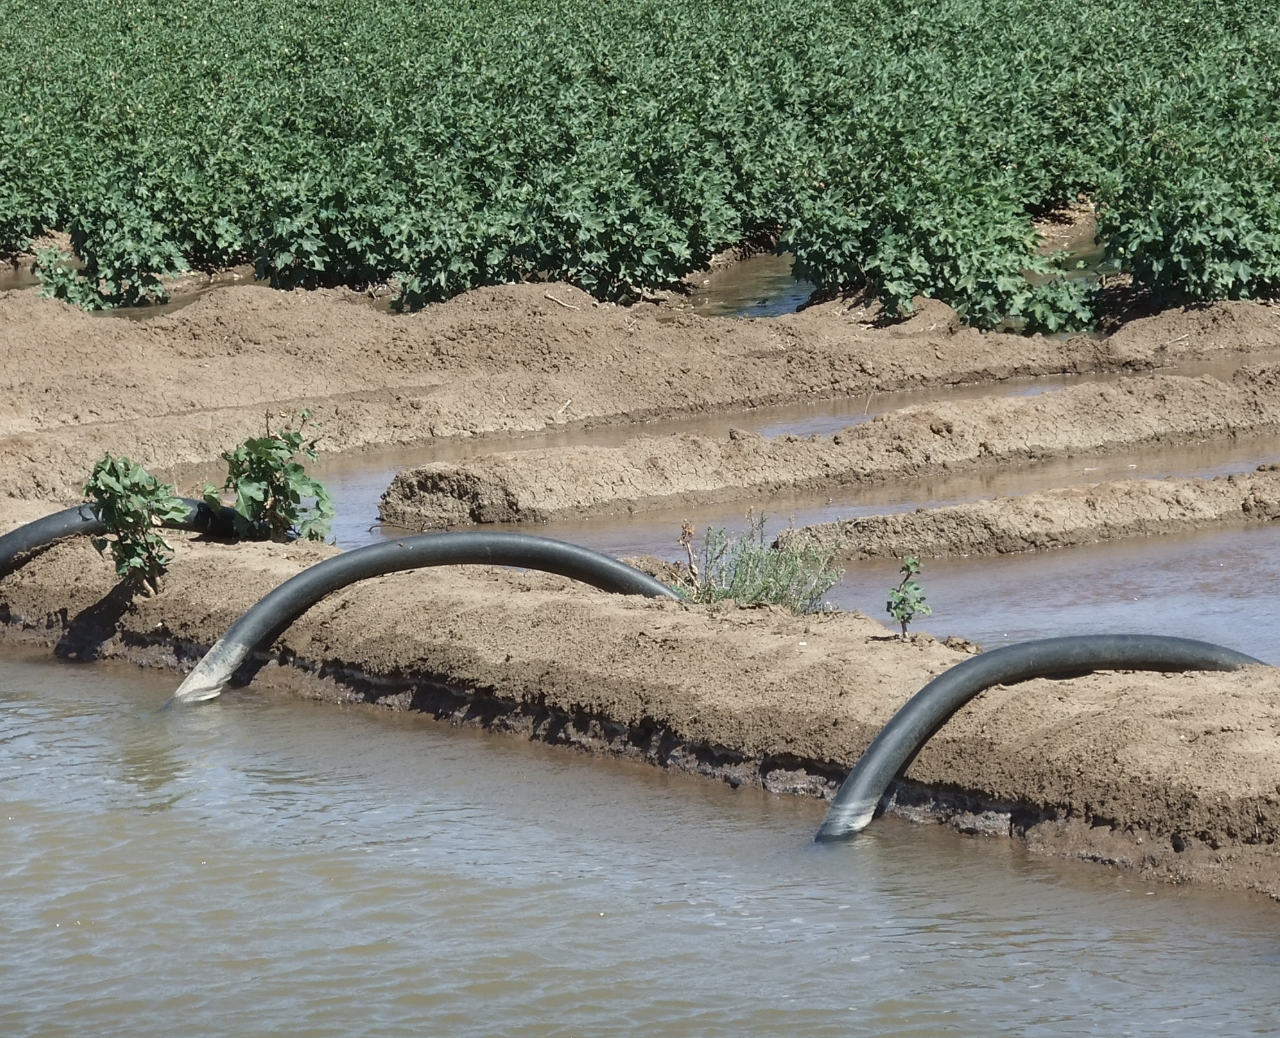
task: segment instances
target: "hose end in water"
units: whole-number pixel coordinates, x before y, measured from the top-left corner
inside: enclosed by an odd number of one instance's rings
[[[819,841],[841,840],[857,833],[872,821],[879,803],[897,777],[904,772],[924,744],[964,705],[989,687],[1043,677],[1097,670],[1206,671],[1233,671],[1262,661],[1225,647],[1195,640],[1155,635],[1084,635],[1041,639],[1002,647],[961,662],[935,677],[893,715],[876,736],[839,788],[815,839]]]
[[[193,672],[175,692],[173,698],[177,701],[183,703],[193,703],[206,701],[219,697],[224,686],[203,681],[192,682]]]
[[[229,669],[220,665],[228,652],[223,639],[219,639],[186,677],[174,694],[173,700],[183,703],[193,703],[206,701],[218,697],[226,686],[233,666]]]
[[[875,801],[863,800],[844,806],[837,812],[834,808],[829,811],[815,837],[816,842],[834,842],[848,839],[858,834],[870,824],[879,805],[879,799]]]

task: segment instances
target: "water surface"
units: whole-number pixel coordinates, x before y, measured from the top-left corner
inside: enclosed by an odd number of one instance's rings
[[[816,288],[812,283],[796,278],[793,273],[795,257],[791,252],[765,252],[710,270],[691,275],[689,280],[696,286],[685,304],[704,316],[749,317],[773,317],[795,312],[809,300]]]
[[[1264,900],[1144,885],[1132,874],[1029,859],[1017,846],[884,819],[852,844],[823,848],[810,843],[823,806],[437,725],[430,721],[239,692],[201,707],[163,710],[173,675],[8,659],[0,662],[0,1030],[7,1036],[476,1036],[748,1036],[1233,1035],[1274,1033],[1280,1022],[1273,984],[1280,961],[1280,912]]]
[[[1267,524],[1112,542],[1084,547],[1008,555],[926,560],[921,578],[934,613],[916,625],[937,635],[959,634],[990,648],[1031,638],[1098,633],[1144,633],[1190,637],[1226,645],[1280,666],[1280,524]],[[849,565],[843,581],[827,597],[835,604],[864,611],[888,624],[885,608],[888,588],[897,581],[898,562],[876,560]]]
[[[1249,470],[1280,457],[1275,435],[1248,435],[1169,447],[1160,446],[1025,464],[1015,463],[985,473],[954,475],[943,471],[910,482],[843,488],[823,495],[747,494],[727,505],[691,507],[677,504],[665,511],[599,516],[585,521],[563,520],[540,530],[614,553],[668,555],[671,530],[689,518],[699,525],[732,526],[750,506],[775,515],[776,525],[821,523],[857,515],[958,502],[1119,478],[1209,477]],[[338,513],[333,531],[344,548],[404,533],[403,529],[378,530],[378,501],[397,472],[436,461],[456,462],[494,452],[588,446],[613,447],[641,435],[694,434],[722,438],[736,427],[765,437],[829,435],[902,407],[1049,393],[1076,384],[1128,377],[1123,373],[1059,375],[829,399],[626,425],[576,426],[511,437],[446,438],[423,446],[322,457],[314,472],[331,490]],[[1209,375],[1228,381],[1242,364],[1280,361],[1280,351],[1191,362],[1166,369],[1162,373],[1190,376]]]

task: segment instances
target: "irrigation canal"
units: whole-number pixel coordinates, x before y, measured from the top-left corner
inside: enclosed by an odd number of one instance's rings
[[[886,817],[851,844],[812,844],[825,805],[441,726],[420,717],[331,707],[234,690],[214,709],[165,709],[174,677],[130,668],[8,658],[0,662],[0,929],[9,952],[0,965],[0,1034],[169,1036],[180,1019],[184,1035],[419,1035],[425,1018],[436,1033],[462,1035],[934,1035],[1117,1036],[1275,1033],[1280,1025],[1273,980],[1280,961],[1280,917],[1251,898],[1144,884],[1136,875],[1031,859],[1016,841],[971,840]],[[1279,664],[1280,529],[1256,526],[1016,556],[928,561],[924,577],[935,615],[920,626],[992,645],[1047,635],[1134,630],[1206,638]],[[851,490],[840,500],[777,499],[768,505],[775,527],[1125,476],[1218,475],[1277,460],[1273,438],[1024,467],[995,474]],[[337,540],[347,548],[399,533],[375,524],[378,498],[399,469],[495,449],[617,442],[636,430],[561,430],[504,444],[490,439],[321,461],[338,506]],[[733,425],[767,435],[829,433],[906,403],[1056,390],[1073,379],[1052,378],[915,394],[896,394],[646,426],[645,431],[723,434]],[[675,558],[681,521],[742,528],[739,505],[540,525],[532,531],[604,550]],[[895,563],[853,563],[830,600],[879,616]],[[1184,371],[1230,377],[1231,363]],[[767,272],[786,291],[777,262]]]
[[[993,1035],[1186,1035],[1274,1033],[1280,1024],[1273,982],[1280,959],[1280,917],[1249,899],[1143,884],[1135,876],[1029,859],[1014,841],[960,840],[950,833],[885,818],[855,842],[824,847],[810,842],[825,806],[448,728],[418,718],[257,696],[248,688],[215,709],[164,709],[173,677],[123,667],[0,660],[0,877],[0,927],[8,951],[0,968],[0,1032],[9,1035],[171,1035],[177,1020],[184,1035],[419,1035],[427,1018],[434,1033],[460,1035]]]

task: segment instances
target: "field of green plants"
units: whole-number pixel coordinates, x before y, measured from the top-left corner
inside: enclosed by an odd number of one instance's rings
[[[797,273],[827,290],[868,285],[890,309],[903,309],[918,292],[948,301],[978,327],[1012,316],[1049,329],[1088,323],[1095,303],[1087,283],[1024,275],[1052,264],[1034,257],[1033,216],[1087,191],[1099,206],[1106,249],[1158,303],[1280,294],[1280,17],[1272,4],[1231,0],[758,0],[329,0],[84,0],[76,4],[16,4],[0,22],[0,252],[18,250],[43,229],[68,229],[85,274],[47,264],[59,293],[89,305],[135,303],[161,294],[160,276],[251,261],[279,286],[397,281],[407,304],[446,297],[474,286],[538,277],[569,280],[606,299],[672,284],[723,246],[774,230],[798,258]]]

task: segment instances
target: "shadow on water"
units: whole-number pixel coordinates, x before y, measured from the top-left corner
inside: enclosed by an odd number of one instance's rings
[[[39,286],[40,282],[28,264],[21,264],[4,261],[0,261],[0,292],[30,289]]]
[[[695,287],[686,305],[699,315],[758,318],[778,316],[795,312],[808,301],[815,289],[813,284],[795,278],[792,272],[795,258],[792,253],[771,253],[765,252],[689,277]]]

